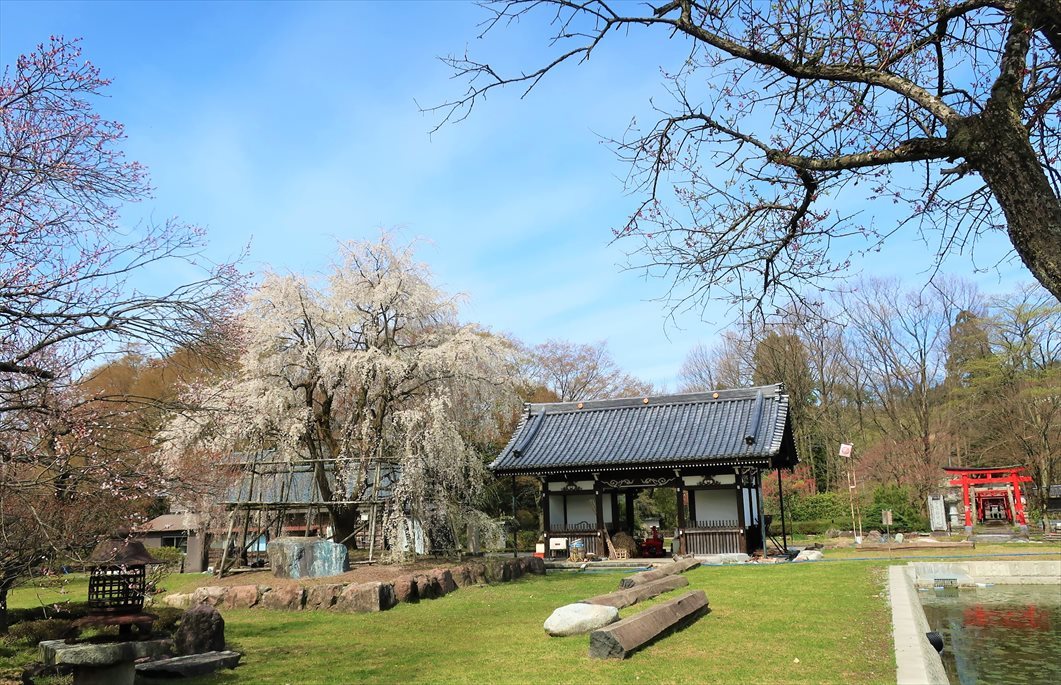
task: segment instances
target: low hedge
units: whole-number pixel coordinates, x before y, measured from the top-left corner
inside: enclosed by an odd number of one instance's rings
[[[845,532],[849,532],[851,527],[850,520],[834,519],[819,519],[815,520],[799,521],[786,522],[786,530],[792,533],[803,535],[820,535],[829,533],[830,531]],[[780,534],[780,523],[776,518],[771,529],[775,534]]]
[[[64,639],[73,635],[73,620],[52,618],[50,619],[22,621],[9,626],[7,637],[12,642],[34,646],[42,641]]]

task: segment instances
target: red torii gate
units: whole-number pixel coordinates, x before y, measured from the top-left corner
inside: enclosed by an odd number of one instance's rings
[[[1020,483],[1032,483],[1032,478],[1024,474],[1024,466],[1010,466],[1008,467],[991,467],[969,468],[944,467],[945,471],[954,476],[948,483],[952,486],[961,486],[965,515],[965,531],[971,534],[974,523],[973,511],[976,510],[976,522],[983,522],[990,513],[1002,511],[1010,524],[1015,523],[1026,529],[1027,523],[1021,492]]]

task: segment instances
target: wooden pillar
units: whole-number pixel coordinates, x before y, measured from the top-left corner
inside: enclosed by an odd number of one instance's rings
[[[676,490],[677,518],[677,523],[678,529],[675,531],[679,541],[679,554],[685,555],[686,551],[685,529],[687,524],[686,519],[685,492],[683,483],[680,479]]]
[[[612,517],[612,529],[617,532],[621,530],[620,523],[619,509],[618,492],[613,490],[610,494]]]
[[[518,559],[518,535],[519,529],[517,517],[517,486],[516,477],[514,474],[511,478],[512,515],[513,523],[512,529],[513,531],[513,557]]]
[[[633,490],[627,489],[625,492],[625,500],[626,518],[625,522],[627,531],[633,538],[635,529],[635,517],[634,513],[635,505],[634,503],[635,499]]]
[[[767,553],[767,535],[765,519],[764,503],[762,493],[762,471],[757,469],[755,479],[755,490],[757,510],[760,532],[761,548],[764,559]]]
[[[968,479],[965,474],[961,474],[961,481],[964,509],[964,525],[966,534],[971,534],[973,528],[972,517],[972,505],[970,501],[970,492]]]
[[[746,527],[747,523],[745,519],[744,510],[745,497],[740,476],[738,474],[735,484],[735,494],[737,506],[738,526],[744,545],[744,551],[750,554],[747,543]]]
[[[787,535],[785,513],[781,469],[778,467],[777,472],[779,494],[779,501],[781,521],[782,531],[782,544],[783,548],[782,553],[787,553]]]
[[[596,527],[599,533],[605,530],[602,490],[599,482],[594,481],[595,510],[596,516]],[[603,539],[603,535],[599,536],[604,540]]]
[[[1026,513],[1022,501],[1022,496],[1020,484],[1021,480],[1021,474],[1014,471],[1013,478],[1013,485],[1014,497],[1018,521],[1018,525],[1025,529],[1027,528],[1027,522]]]
[[[548,486],[548,481],[542,481],[542,491],[540,497],[541,519],[542,530],[544,535],[545,553],[547,556],[549,552],[550,508],[550,498]]]

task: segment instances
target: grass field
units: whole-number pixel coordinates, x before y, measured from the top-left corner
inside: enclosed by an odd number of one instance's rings
[[[591,661],[587,657],[588,637],[548,638],[540,625],[557,606],[615,589],[619,573],[554,573],[497,586],[465,588],[445,597],[376,614],[226,610],[227,638],[246,655],[240,668],[196,683],[455,683],[578,682],[637,683],[696,683],[895,682],[889,613],[884,592],[884,569],[891,563],[905,563],[908,559],[848,560],[857,554],[829,552],[825,563],[702,567],[689,572],[690,588],[706,590],[713,611],[695,624],[646,648],[624,662]],[[52,590],[18,589],[11,598],[13,608],[84,596],[84,579],[71,582],[63,595]],[[1055,545],[997,545],[965,551],[975,555],[1046,553],[1061,559],[1061,548]],[[0,669],[34,658],[33,651],[0,645]],[[166,580],[170,591],[180,591],[210,580],[192,574]],[[648,604],[626,608],[623,615],[635,614]]]

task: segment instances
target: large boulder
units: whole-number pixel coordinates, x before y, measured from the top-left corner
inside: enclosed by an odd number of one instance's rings
[[[424,574],[418,574],[414,576],[420,599],[435,599],[440,597],[444,594],[439,578],[429,573]]]
[[[470,586],[476,584],[472,570],[466,565],[451,568],[451,574],[456,586],[460,588]]]
[[[221,586],[208,586],[195,589],[192,593],[191,601],[191,605],[206,604],[210,606],[220,606],[224,601],[229,588]]]
[[[168,606],[183,609],[189,608],[192,604],[193,593],[167,593],[162,602]]]
[[[527,569],[528,573],[536,575],[545,575],[546,571],[544,559],[540,557],[526,557],[527,565]]]
[[[429,573],[434,581],[437,581],[442,594],[448,594],[457,590],[458,586],[455,581],[450,569],[432,569]]]
[[[495,557],[486,558],[483,568],[483,577],[486,583],[493,584],[511,580],[511,568],[507,565],[506,560]]]
[[[619,620],[619,611],[616,607],[580,603],[562,606],[555,610],[544,623],[543,627],[550,636],[567,636],[588,633],[603,627]]]
[[[346,547],[328,540],[314,538],[282,537],[269,541],[267,548],[271,567],[275,577],[296,579],[337,575],[349,571],[349,565]]]
[[[389,583],[371,582],[360,584],[350,584],[340,595],[334,607],[336,610],[350,612],[377,612],[391,609],[396,603],[393,586]]]
[[[269,590],[262,595],[260,602],[260,606],[267,609],[295,611],[302,609],[304,605],[306,590],[300,586],[287,586]]]
[[[327,609],[332,607],[336,602],[342,591],[346,588],[346,584],[321,584],[306,587],[304,607],[308,610]]]
[[[401,602],[418,602],[420,597],[417,580],[413,575],[408,574],[396,578],[393,582],[394,593],[396,601]]]
[[[818,561],[822,560],[824,556],[821,551],[815,550],[804,549],[795,557],[794,561],[798,562],[809,561]]]
[[[485,566],[481,563],[472,563],[465,566],[467,568],[473,584],[482,584],[487,582]]]
[[[197,654],[214,651],[223,651],[225,647],[224,627],[225,621],[215,607],[205,604],[197,604],[183,613],[177,632],[173,638],[174,651],[179,655]]]
[[[224,607],[230,608],[247,609],[254,607],[260,600],[263,592],[269,589],[268,587],[256,585],[239,585],[228,587],[222,603]]]

